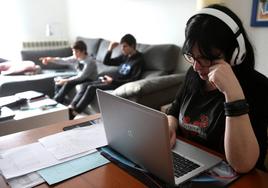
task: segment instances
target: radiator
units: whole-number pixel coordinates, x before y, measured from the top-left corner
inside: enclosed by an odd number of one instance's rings
[[[53,41],[26,41],[22,43],[23,50],[37,50],[52,49],[56,49],[70,47],[69,42],[65,40],[57,40]]]

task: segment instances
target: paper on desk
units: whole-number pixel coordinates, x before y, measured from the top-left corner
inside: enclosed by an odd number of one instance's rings
[[[110,162],[98,152],[93,153],[73,160],[57,165],[40,170],[38,172],[46,181],[49,185],[51,185],[59,182],[69,178],[80,174],[108,163]]]
[[[38,142],[35,143],[31,144],[30,144],[7,150],[0,155],[0,168],[1,172],[6,179],[8,179],[24,175],[41,169],[44,168],[64,162],[75,158],[83,156],[96,151],[97,150],[92,150],[87,152],[76,155],[70,158],[67,158],[63,160],[58,160],[49,152]]]
[[[107,145],[107,141],[103,125],[102,123],[98,123],[100,124],[95,124],[88,127],[85,127],[77,129],[73,129],[68,131],[62,132],[39,139],[39,142],[50,152],[58,159],[62,159],[93,149]]]
[[[31,188],[44,182],[46,181],[36,172],[33,172],[19,177],[18,177],[7,180],[7,181],[11,188]]]

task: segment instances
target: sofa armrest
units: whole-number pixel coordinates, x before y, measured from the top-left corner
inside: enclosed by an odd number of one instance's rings
[[[139,97],[163,90],[174,86],[179,85],[183,82],[185,75],[184,73],[180,73],[178,74],[174,74],[162,76],[159,76],[152,78],[143,79],[127,83],[119,87],[115,90],[114,89],[113,94],[120,96],[124,98],[132,98],[136,96]]]

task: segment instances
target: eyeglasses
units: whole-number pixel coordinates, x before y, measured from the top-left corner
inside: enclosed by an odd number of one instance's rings
[[[193,65],[194,65],[194,63],[198,62],[199,65],[203,67],[210,67],[212,64],[213,59],[212,61],[212,59],[208,59],[204,57],[199,57],[197,58],[192,55],[193,54],[188,53],[184,53],[183,55],[186,61]]]

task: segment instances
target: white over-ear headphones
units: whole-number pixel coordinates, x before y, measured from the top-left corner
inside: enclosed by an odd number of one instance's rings
[[[228,15],[224,12],[220,11],[220,10],[212,8],[205,8],[201,10],[196,14],[207,14],[215,17],[219,19],[229,26],[229,27],[233,32],[236,37],[236,39],[238,43],[238,47],[236,48],[235,49],[232,55],[231,61],[230,62],[231,66],[233,66],[238,65],[242,63],[246,55],[245,41],[242,33],[240,32],[238,24]]]

